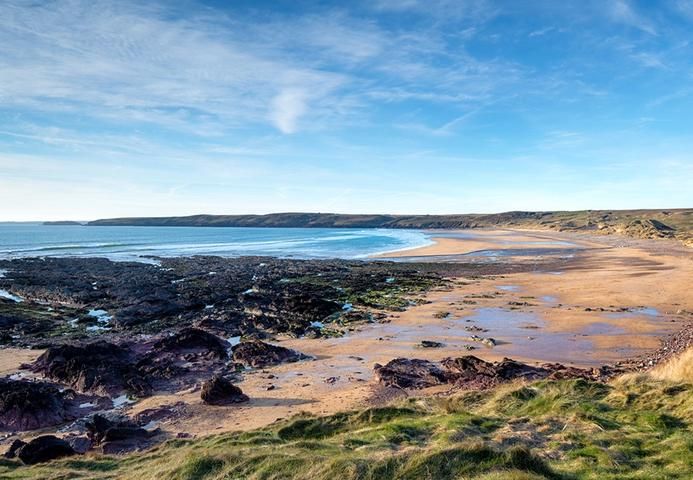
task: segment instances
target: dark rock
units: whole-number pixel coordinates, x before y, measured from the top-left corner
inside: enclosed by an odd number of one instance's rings
[[[117,394],[124,390],[139,396],[147,396],[152,392],[149,382],[130,364],[132,355],[130,351],[124,347],[103,341],[74,345],[62,345],[50,347],[32,365],[32,371],[42,374],[48,378],[65,383],[81,392],[95,392],[111,395]]]
[[[414,388],[418,389],[447,383],[449,379],[447,373],[434,363],[425,360],[398,358],[389,362],[384,366],[377,364],[374,365],[375,375],[378,381],[388,386],[392,386],[402,388]]]
[[[91,448],[93,444],[92,440],[87,437],[83,437],[71,437],[66,439],[69,444],[72,448],[77,454],[83,454],[87,452]]]
[[[444,344],[440,342],[433,341],[427,340],[422,340],[420,344],[422,348],[440,348],[444,347]]]
[[[226,359],[228,356],[227,351],[229,344],[220,338],[210,333],[200,329],[194,328],[185,328],[170,336],[166,337],[155,344],[154,348],[158,350],[179,352],[188,351],[210,355],[220,359]]]
[[[144,428],[129,426],[112,426],[105,431],[101,440],[101,442],[110,442],[143,438],[149,437],[149,433]]]
[[[85,424],[88,436],[96,445],[106,441],[115,441],[133,438],[143,438],[149,435],[147,431],[139,427],[132,421],[126,418],[114,419],[110,419],[100,414],[96,414],[89,420]]]
[[[0,261],[0,268],[12,271],[12,278],[0,278],[0,288],[9,289],[27,299],[20,309],[0,299],[0,341],[37,346],[57,334],[69,341],[85,337],[84,325],[65,331],[65,322],[76,318],[93,319],[86,316],[87,309],[105,309],[113,316],[109,338],[129,337],[131,333],[162,333],[196,325],[224,337],[240,335],[255,338],[278,333],[305,335],[311,328],[311,323],[344,319],[348,323],[358,310],[363,312],[362,319],[367,321],[378,315],[368,308],[400,309],[409,305],[402,297],[410,292],[420,292],[445,283],[432,267],[421,268],[384,262],[356,262],[341,260],[297,260],[262,257],[225,258],[197,256],[193,258],[160,258],[161,266],[130,262],[114,262],[100,258],[32,258]],[[357,300],[352,313],[343,310],[345,291],[350,291]],[[389,300],[383,305],[372,305],[375,292],[384,292]],[[1,335],[9,330],[22,335],[21,340]],[[448,272],[459,268],[449,264],[442,269]],[[389,284],[387,278],[397,278],[397,286]],[[52,308],[51,315],[46,315],[46,303]]]
[[[232,357],[234,361],[249,367],[259,368],[289,362],[294,362],[310,358],[302,353],[283,347],[269,344],[261,341],[250,341],[246,342],[242,342],[232,348]]]
[[[470,388],[489,388],[498,384],[520,378],[532,380],[547,377],[549,372],[546,368],[532,366],[506,358],[499,362],[487,362],[471,355],[455,358],[450,358],[443,360],[442,365],[451,373],[451,377],[456,384]]]
[[[19,439],[15,439],[10,445],[3,455],[6,458],[11,459],[16,457],[17,451],[25,445],[27,443]]]
[[[46,383],[21,380],[0,379],[0,430],[17,431],[31,430],[56,425],[76,418],[71,411],[71,403],[66,398],[67,393],[59,391],[56,387]]]
[[[30,465],[48,461],[59,458],[76,454],[76,453],[69,443],[52,435],[46,435],[35,438],[17,450],[17,457],[25,464]]]
[[[539,366],[533,366],[506,358],[499,362],[487,362],[475,356],[469,355],[461,357],[445,359],[439,364],[423,360],[398,358],[383,366],[376,364],[375,369],[376,378],[383,384],[405,388],[421,388],[446,383],[469,389],[484,389],[517,379],[533,380],[546,378],[557,379],[567,379],[580,378],[594,380],[606,380],[622,370],[610,367],[588,370],[556,364],[546,364]]]
[[[249,400],[248,396],[244,394],[240,388],[232,384],[231,382],[220,376],[215,376],[203,385],[201,393],[201,397],[204,403],[210,405],[225,405],[245,402]]]
[[[88,437],[92,440],[95,445],[100,445],[102,452],[106,454],[120,454],[140,450],[149,446],[153,443],[151,439],[153,434],[142,428],[132,421],[126,418],[121,418],[111,419],[97,414],[85,423]]]
[[[484,361],[472,355],[468,355],[462,357],[454,358],[450,358],[443,360],[442,365],[450,371],[456,374],[469,375],[476,375],[495,376],[494,364]]]
[[[497,363],[494,368],[497,376],[501,379],[506,380],[511,380],[521,378],[530,380],[545,377],[547,374],[546,368],[536,367],[510,359],[504,358],[501,362]]]

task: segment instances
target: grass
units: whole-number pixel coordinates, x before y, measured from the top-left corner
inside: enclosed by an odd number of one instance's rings
[[[252,432],[216,435],[194,440],[172,440],[144,453],[117,457],[92,454],[29,467],[7,460],[0,461],[0,479],[171,479],[190,480],[311,478],[316,479],[516,479],[688,479],[693,472],[693,387],[680,374],[690,372],[690,362],[675,362],[650,375],[628,375],[606,384],[582,380],[552,381],[507,385],[491,391],[466,393],[446,398],[411,398],[396,405],[342,413],[324,417],[298,416]]]
[[[693,383],[693,348],[689,348],[687,351],[665,363],[660,365],[653,369],[652,374],[655,378],[673,381]]]

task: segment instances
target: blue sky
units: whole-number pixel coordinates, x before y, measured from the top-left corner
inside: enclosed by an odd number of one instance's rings
[[[83,219],[123,216],[319,211],[369,213],[454,213],[599,208],[660,208],[693,207],[693,0],[582,0],[578,1],[380,0],[341,2],[275,1],[134,2],[2,0],[0,8],[0,220]]]

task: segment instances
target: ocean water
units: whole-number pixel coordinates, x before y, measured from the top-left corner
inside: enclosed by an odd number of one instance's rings
[[[144,227],[106,226],[47,226],[35,223],[0,223],[0,258],[13,258],[59,256],[104,257],[122,261],[135,260],[144,261],[151,256],[169,257],[173,256],[214,255],[233,257],[248,255],[263,255],[287,258],[337,258],[352,259],[365,258],[372,255],[433,244],[428,233],[411,230],[304,228],[242,228],[220,227]]]

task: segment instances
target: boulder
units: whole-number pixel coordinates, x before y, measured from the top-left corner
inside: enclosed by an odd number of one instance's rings
[[[512,380],[520,378],[529,380],[544,378],[550,373],[545,368],[532,366],[521,362],[518,362],[508,358],[504,358],[501,362],[496,363],[494,367],[495,375],[502,380]]]
[[[27,443],[19,439],[15,439],[10,445],[3,455],[6,458],[10,459],[15,458],[19,449]]]
[[[383,384],[400,388],[413,388],[418,389],[443,384],[449,381],[448,374],[436,364],[429,361],[417,359],[396,358],[385,365],[375,364],[374,369],[376,378]]]
[[[48,461],[67,456],[75,455],[76,453],[69,443],[52,435],[44,435],[33,439],[25,445],[18,449],[17,456],[24,464],[30,465]]]
[[[80,436],[75,436],[65,439],[77,454],[83,454],[90,450],[93,444],[93,442],[88,437]]]
[[[95,444],[99,444],[103,441],[121,440],[128,437],[140,437],[145,436],[149,433],[144,429],[140,428],[133,422],[126,418],[120,418],[112,419],[100,414],[95,414],[85,424],[88,436]]]
[[[204,403],[210,405],[225,405],[245,402],[249,400],[248,396],[244,394],[240,388],[232,384],[231,382],[220,376],[215,376],[203,385],[201,393],[201,397]]]
[[[232,357],[234,361],[248,367],[260,368],[288,362],[294,362],[310,358],[310,357],[299,352],[283,347],[270,344],[258,340],[252,341],[242,342],[232,348]]]
[[[494,376],[495,372],[493,364],[485,361],[473,355],[462,356],[464,357],[452,358],[443,359],[442,365],[448,370],[456,374],[465,375],[477,375]]]
[[[110,454],[119,454],[133,451],[148,447],[152,443],[150,439],[152,434],[127,418],[119,418],[113,419],[97,414],[85,423],[88,437],[95,445],[100,445],[103,453]]]

